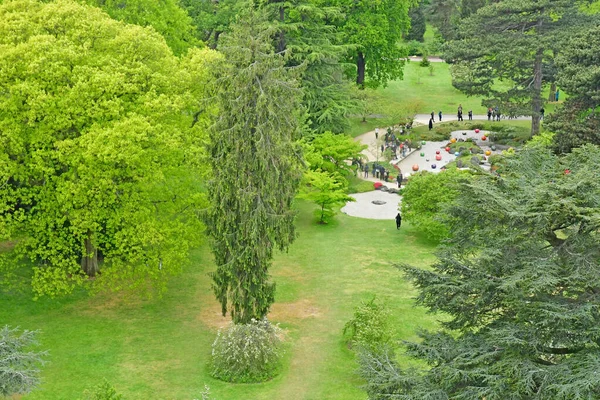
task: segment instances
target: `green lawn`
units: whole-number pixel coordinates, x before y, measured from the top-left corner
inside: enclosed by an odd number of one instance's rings
[[[356,117],[351,119],[351,128],[348,133],[354,137],[371,130],[378,126],[385,126],[391,122],[386,117],[389,108],[406,109],[408,104],[416,109],[418,113],[428,114],[433,110],[437,116],[438,111],[442,111],[444,115],[455,115],[458,105],[462,104],[466,119],[467,110],[471,110],[476,114],[486,114],[486,108],[481,105],[481,98],[469,97],[459,91],[452,86],[449,65],[445,63],[433,63],[433,76],[428,68],[419,66],[418,62],[413,61],[406,64],[404,71],[404,79],[390,82],[386,88],[381,88],[376,91],[377,103],[380,104],[380,109],[375,109],[373,113],[376,117],[368,118],[366,122],[362,122],[362,118]],[[544,106],[547,114],[552,113],[558,103],[549,103]],[[561,90],[561,102],[567,98]],[[547,92],[543,97],[547,99]]]
[[[43,368],[43,386],[23,399],[77,399],[84,389],[106,377],[128,399],[197,399],[204,385],[208,383],[215,399],[364,399],[366,395],[358,388],[361,383],[354,373],[356,366],[353,355],[342,342],[342,328],[359,302],[375,295],[387,301],[393,313],[393,321],[400,339],[414,339],[416,327],[433,327],[435,318],[426,314],[424,309],[413,307],[414,290],[391,264],[400,260],[424,267],[433,260],[431,243],[418,236],[408,224],[397,232],[394,221],[375,221],[339,215],[329,227],[316,225],[312,217],[313,206],[300,202],[298,224],[299,237],[287,254],[277,255],[272,272],[277,286],[277,301],[269,318],[285,328],[287,350],[282,375],[264,384],[227,384],[210,378],[207,372],[210,347],[218,327],[228,323],[220,315],[218,306],[211,291],[208,273],[215,267],[207,247],[198,249],[193,255],[194,267],[171,281],[169,290],[162,299],[142,300],[115,294],[89,298],[81,294],[64,299],[32,301],[30,295],[1,295],[0,323],[40,330],[41,347],[49,350],[49,363]]]

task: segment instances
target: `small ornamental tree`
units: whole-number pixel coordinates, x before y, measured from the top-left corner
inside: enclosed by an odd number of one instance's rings
[[[0,331],[0,397],[28,393],[36,387],[39,383],[40,366],[44,363],[43,359],[46,353],[33,351],[31,347],[37,345],[36,332],[26,330],[20,333],[18,328],[11,328],[5,325]]]
[[[303,184],[298,197],[313,202],[319,206],[319,209],[315,210],[315,214],[320,224],[326,224],[332,219],[335,214],[335,207],[344,204],[349,201],[355,201],[352,197],[348,196],[346,192],[346,182],[344,178],[338,175],[318,170],[316,171],[310,170],[305,173]]]
[[[409,354],[427,363],[428,368],[404,371],[394,360],[376,356],[364,359],[363,370],[370,399],[512,399],[516,400],[593,399],[600,397],[600,330],[600,150],[598,146],[586,145],[559,159],[544,147],[528,148],[507,160],[501,176],[483,175],[462,189],[455,202],[447,209],[450,237],[438,251],[438,260],[429,270],[402,265],[402,269],[417,287],[419,304],[447,316],[439,331],[419,333],[423,341],[406,344]]]

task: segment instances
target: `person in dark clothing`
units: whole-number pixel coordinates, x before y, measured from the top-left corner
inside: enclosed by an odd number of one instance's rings
[[[457,117],[458,121],[463,121],[462,110],[460,111],[458,111]]]
[[[433,128],[433,117],[431,117],[429,121],[429,130],[432,130]]]
[[[397,180],[398,188],[401,188],[401,186],[403,178],[402,173],[399,173],[397,177]]]
[[[364,167],[364,177],[367,178],[369,177],[369,168],[368,163],[365,162]]]
[[[543,119],[544,117],[545,112],[544,108],[541,108],[540,111],[540,118]]]
[[[434,119],[435,112],[433,110],[430,115],[431,115],[431,119]]]
[[[442,120],[442,111],[440,110],[438,114],[439,119],[440,123]]]
[[[469,110],[468,113],[468,118],[470,121],[473,120],[473,114],[472,110]]]
[[[492,116],[492,109],[493,108],[489,107],[487,113],[488,121],[490,121]]]
[[[399,230],[401,226],[402,217],[401,217],[400,213],[398,213],[395,218],[396,222],[397,230]]]

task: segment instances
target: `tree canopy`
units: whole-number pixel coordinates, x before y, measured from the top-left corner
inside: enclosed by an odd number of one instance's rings
[[[356,79],[356,83],[360,86],[376,87],[380,85],[384,86],[391,80],[402,78],[404,63],[402,59],[406,55],[398,43],[410,24],[408,14],[410,8],[417,4],[411,0],[381,0],[377,1],[365,0],[334,0],[333,4],[340,7],[345,16],[339,25],[347,42],[353,45],[353,49],[349,53],[349,61],[355,64],[352,74]]]
[[[457,38],[449,42],[444,55],[445,59],[452,64],[453,85],[458,89],[470,95],[485,96],[482,105],[489,106],[498,106],[501,113],[505,115],[532,115],[532,134],[539,134],[542,103],[541,92],[544,85],[555,80],[554,57],[564,39],[586,20],[579,12],[578,3],[565,0],[502,0],[479,8],[476,13],[461,21]]]
[[[406,343],[409,354],[428,363],[427,370],[403,370],[389,355],[366,358],[362,368],[370,398],[413,399],[435,398],[488,399],[587,399],[600,397],[600,381],[596,377],[600,362],[600,337],[598,329],[600,322],[600,244],[598,236],[600,225],[600,148],[587,144],[561,159],[542,147],[530,148],[507,160],[501,176],[483,175],[462,189],[458,198],[447,210],[450,238],[439,248],[438,259],[430,270],[404,265],[400,267],[418,288],[417,303],[445,315],[441,330],[421,332],[422,343]]]
[[[569,152],[573,148],[586,143],[600,144],[600,27],[596,26],[572,38],[565,47],[557,59],[559,70],[558,76],[559,86],[569,93],[569,97],[562,107],[555,111],[550,117],[545,126],[556,134],[553,143],[554,150],[559,153]]]
[[[163,282],[162,278],[179,270],[186,260],[188,247],[197,245],[201,228],[194,213],[205,204],[199,181],[204,173],[199,158],[202,154],[201,143],[208,121],[206,114],[191,128],[196,97],[204,91],[201,82],[209,76],[207,64],[217,56],[210,51],[193,51],[185,61],[176,59],[162,37],[152,30],[115,21],[96,8],[64,0],[48,3],[26,0],[17,0],[0,4],[0,143],[1,168],[0,219],[4,237],[17,243],[13,252],[2,254],[4,268],[15,264],[11,257],[29,260],[34,265],[33,284],[35,293],[54,295],[66,293],[87,282],[87,277],[95,277],[94,283],[116,289],[127,287],[146,287],[149,282]]]

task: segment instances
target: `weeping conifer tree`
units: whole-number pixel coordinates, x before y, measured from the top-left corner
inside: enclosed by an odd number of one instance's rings
[[[295,238],[293,202],[302,174],[301,151],[292,141],[299,133],[299,104],[301,96],[297,81],[300,69],[286,67],[285,54],[275,53],[272,46],[274,30],[270,28],[260,10],[248,9],[241,16],[230,33],[220,41],[220,49],[225,56],[225,70],[218,82],[219,117],[211,133],[210,153],[214,178],[208,191],[212,206],[207,215],[207,226],[212,239],[212,249],[216,259],[217,270],[213,275],[213,289],[222,307],[223,316],[230,313],[234,323],[245,323],[265,317],[274,301],[275,285],[269,281],[269,270],[274,249],[285,250]]]

